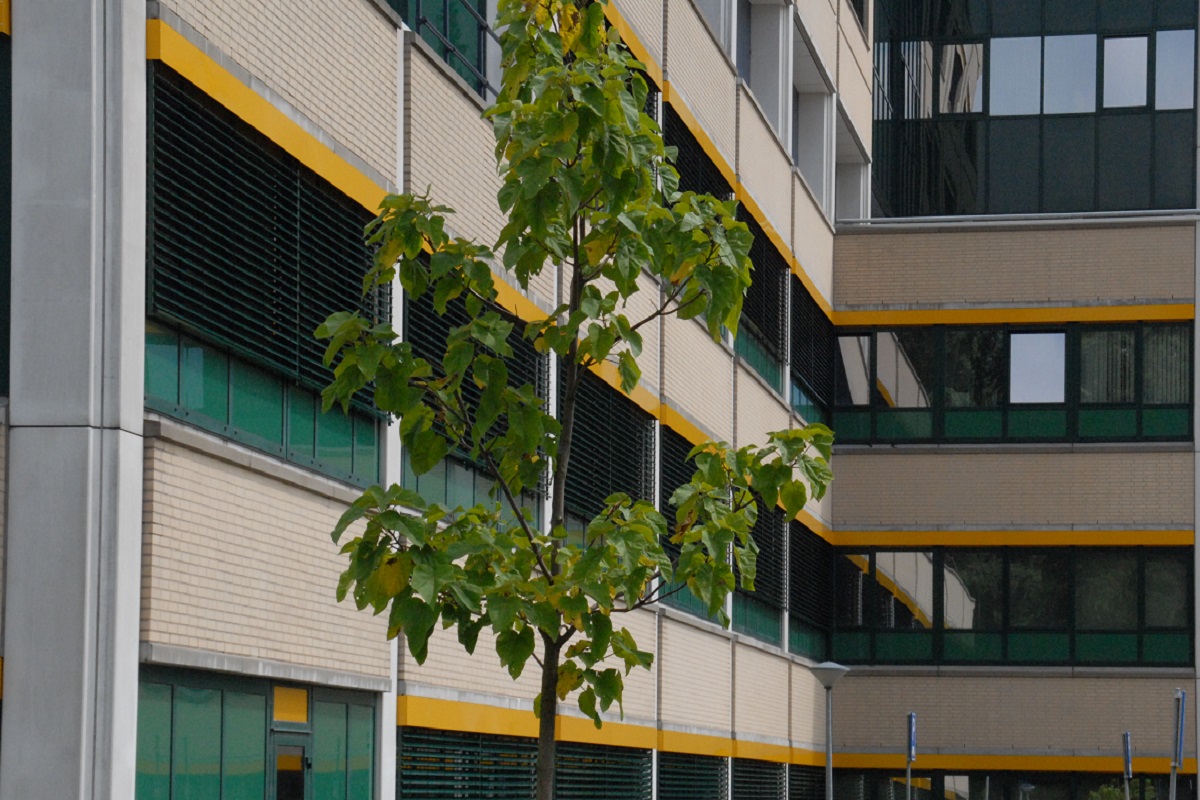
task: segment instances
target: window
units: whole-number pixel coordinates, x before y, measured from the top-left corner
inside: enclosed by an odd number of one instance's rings
[[[669,538],[675,531],[675,507],[669,502],[675,490],[690,481],[695,472],[694,465],[686,459],[692,448],[691,442],[666,426],[658,425],[660,458],[659,473],[660,502],[659,507],[666,519]],[[676,584],[663,587],[661,591],[667,605],[684,610],[701,617],[708,617],[707,609],[701,601],[684,586]],[[680,547],[665,540],[664,549],[670,558],[677,559],[681,551]]]
[[[537,740],[530,738],[446,731],[403,726],[398,729],[397,782],[400,796],[496,798],[500,800],[524,800],[534,795]]]
[[[783,390],[783,366],[786,358],[787,314],[786,294],[789,271],[787,263],[757,222],[739,205],[739,216],[748,226],[754,238],[750,253],[753,268],[751,276],[752,284],[746,292],[735,347],[737,354],[772,388],[781,394]]]
[[[839,552],[836,558],[831,659],[838,661],[864,663],[1187,665],[1192,662],[1191,548],[961,548],[945,547],[924,551]]]
[[[984,48],[982,43],[958,43],[942,47],[941,56],[939,114],[979,113],[983,111]]]
[[[997,116],[1038,114],[1040,110],[1041,76],[1041,39],[1037,37],[1021,37],[1017,38],[999,38],[991,40],[990,101],[990,114]]]
[[[1043,93],[1043,111],[1047,114],[1082,113],[1095,111],[1096,82],[1094,77],[1096,68],[1096,37],[1092,35],[1070,35],[1066,36],[1047,36],[1044,41],[1045,51]]]
[[[1194,108],[1194,96],[1195,32],[1190,30],[1158,31],[1155,42],[1156,55],[1155,76],[1155,106],[1156,110],[1189,109]]]
[[[494,98],[498,87],[489,69],[489,50],[498,50],[498,38],[490,26],[488,4],[481,0],[387,0],[404,21],[473,88],[486,98]]]
[[[833,622],[833,576],[836,554],[832,546],[801,523],[793,520],[788,525],[788,650],[818,662],[826,660],[828,652],[828,634]]]
[[[740,587],[740,574],[735,565],[734,573],[738,576],[738,587],[734,593],[731,623],[734,630],[776,644],[782,644],[782,613],[784,606],[785,567],[784,538],[785,519],[780,509],[766,509],[761,500],[757,500],[759,513],[751,534],[759,550],[756,567],[755,590],[749,591]]]
[[[1108,38],[1104,40],[1104,58],[1103,103],[1105,108],[1144,106],[1147,101],[1147,78],[1148,74],[1147,37],[1142,36]]]
[[[834,426],[840,442],[967,441],[1099,441],[1187,439],[1190,435],[1191,373],[1191,324],[1147,323],[1117,326],[1073,325],[1057,332],[1019,328],[906,328],[836,336]]]
[[[559,742],[557,750],[555,789],[555,800],[650,800],[652,792],[651,751],[625,747]]]

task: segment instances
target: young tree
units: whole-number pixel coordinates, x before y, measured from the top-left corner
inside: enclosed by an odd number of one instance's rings
[[[326,409],[372,384],[377,407],[396,417],[412,470],[421,475],[453,451],[468,455],[493,482],[492,500],[469,508],[445,509],[400,486],[372,487],[343,515],[332,536],[338,542],[353,523],[366,519],[361,531],[342,546],[350,561],[338,587],[339,600],[351,592],[358,606],[389,614],[389,637],[403,632],[415,660],[423,662],[435,627],[453,628],[469,654],[486,628],[503,665],[515,679],[533,658],[541,671],[536,796],[550,800],[554,794],[555,720],[558,703],[575,693],[579,708],[599,726],[602,712],[621,702],[624,674],[653,660],[612,618],[660,600],[667,591],[691,590],[716,617],[739,575],[743,585],[753,589],[757,548],[749,534],[757,516],[755,496],[793,516],[827,489],[832,433],[820,424],[771,434],[767,446],[735,448],[713,442],[693,449],[695,476],[672,495],[676,516],[671,559],[664,548],[667,522],[651,503],[619,494],[609,497],[583,530],[570,530],[564,503],[584,372],[605,361],[615,363],[627,394],[639,383],[640,329],[662,315],[702,319],[714,340],[737,328],[744,293],[750,282],[750,232],[735,217],[734,203],[677,190],[678,177],[655,122],[643,112],[648,90],[640,67],[606,24],[601,0],[500,0],[503,79],[491,118],[503,185],[497,197],[508,221],[492,248],[445,233],[445,209],[422,196],[389,196],[366,234],[377,255],[363,286],[369,292],[398,280],[413,300],[429,292],[438,314],[451,303],[464,303],[470,322],[451,330],[440,364],[417,357],[387,323],[351,313],[334,314],[320,329],[336,377],[323,396]],[[543,269],[563,269],[566,301],[550,315],[527,324],[521,334],[540,352],[560,359],[562,395],[557,417],[530,385],[513,386],[508,369],[514,325],[497,311],[492,267],[499,262],[524,287]],[[632,320],[623,313],[643,274],[658,283],[655,311]],[[549,478],[549,524],[539,527],[519,503],[523,493],[536,492]]]

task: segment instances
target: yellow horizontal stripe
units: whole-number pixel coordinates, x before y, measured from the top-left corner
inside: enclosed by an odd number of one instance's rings
[[[453,731],[527,737],[532,738],[538,736],[538,720],[532,712],[467,702],[402,695],[397,698],[397,725],[402,726],[412,726]]]
[[[609,22],[618,32],[622,41],[626,44],[636,59],[642,62],[645,66],[647,74],[657,86],[663,85],[663,75],[661,67],[652,57],[639,38],[614,4],[608,2],[605,6],[605,15]]]
[[[948,755],[919,753],[912,767],[917,770],[941,770],[953,772],[970,771],[1044,771],[1121,773],[1124,759],[1120,756],[1054,756],[1024,755]],[[836,769],[878,769],[904,771],[906,765],[905,753],[886,754],[835,753],[833,761]],[[1169,758],[1134,757],[1133,770],[1135,774],[1161,774],[1169,772]],[[1197,770],[1196,758],[1186,758],[1180,773],[1195,774]]]
[[[605,722],[599,730],[590,719],[560,715],[556,722],[556,738],[561,741],[600,745],[620,746],[653,749],[656,745],[658,732],[656,728],[617,722]]]
[[[639,383],[628,397],[643,410],[655,418],[660,417],[660,399]],[[621,387],[621,381],[619,371],[616,365],[607,361],[592,365],[591,371],[618,392],[624,393]]]
[[[497,292],[497,299],[498,304],[524,322],[532,322],[544,320],[548,315],[516,288],[502,279],[496,278],[494,282]]]
[[[735,739],[733,743],[735,757],[786,763],[790,762],[792,755],[792,750],[791,746],[764,743]]]
[[[0,33],[11,35],[11,8],[9,0],[0,0]]]
[[[736,174],[733,168],[726,160],[702,126],[683,100],[676,95],[669,80],[662,82],[662,94],[663,102],[671,105],[713,163],[731,187],[737,186]]]
[[[936,531],[909,530],[903,531],[846,531],[838,530],[824,536],[832,545],[845,547],[888,546],[1077,546],[1192,546],[1196,540],[1193,530],[1082,530]]]
[[[1187,321],[1195,318],[1195,305],[1190,303],[1168,304],[1071,307],[990,308],[844,311],[833,311],[831,317],[835,324],[841,326],[927,325],[942,324],[1033,324],[1079,322]]]
[[[261,133],[266,136],[307,167],[372,212],[376,211],[387,191],[313,136],[161,20],[147,20],[147,58],[160,60]]]
[[[661,729],[658,733],[658,749],[661,751],[720,757],[731,757],[734,753],[734,743],[731,738],[711,735],[688,733]]]

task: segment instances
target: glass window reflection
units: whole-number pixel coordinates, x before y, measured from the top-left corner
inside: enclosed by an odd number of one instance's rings
[[[1131,631],[1137,628],[1137,558],[1134,552],[1084,552],[1078,554],[1076,560],[1076,575],[1075,608],[1077,629],[1084,630]]]
[[[1048,114],[1094,112],[1095,108],[1096,76],[1096,37],[1091,35],[1075,35],[1071,36],[1050,36],[1045,39],[1043,102],[1044,112]]]
[[[838,337],[835,353],[835,402],[839,405],[866,405],[870,403],[871,336],[867,335]]]
[[[1069,621],[1069,563],[1066,555],[1061,553],[1014,553],[1009,561],[1009,589],[1010,627],[1020,629],[1065,630]]]
[[[1147,101],[1147,55],[1148,39],[1144,36],[1107,38],[1104,42],[1104,71],[1103,105],[1107,108],[1144,106]]]
[[[1000,630],[1003,622],[1003,561],[1000,553],[974,550],[948,551],[944,554],[944,624],[946,628],[960,630]]]
[[[1144,329],[1143,388],[1143,401],[1150,405],[1173,404],[1186,404],[1190,401],[1191,385],[1190,366],[1191,332],[1187,326],[1155,326]]]
[[[1003,360],[1004,333],[999,330],[952,330],[946,332],[945,373],[946,378],[945,401],[947,406],[959,408],[993,408],[1002,405],[1004,383]]]
[[[1189,572],[1187,561],[1190,557],[1186,552],[1147,553],[1145,564],[1145,625],[1151,628],[1182,628],[1188,626],[1188,613],[1190,590]]]
[[[983,108],[983,43],[957,43],[943,46],[941,55],[939,112],[945,114],[981,112]]]
[[[1066,334],[1061,332],[1041,333],[1015,333],[1010,336],[1010,374],[1009,391],[1011,403],[1064,403],[1065,385],[1065,354]]]
[[[1155,106],[1157,110],[1176,109],[1190,109],[1194,107],[1195,50],[1195,30],[1177,30],[1173,31],[1161,31],[1156,34],[1155,97]]]
[[[938,363],[934,350],[934,332],[929,328],[897,331],[881,331],[877,337],[877,388],[882,406],[896,408],[928,408],[932,403],[932,394]]]
[[[1133,330],[1086,331],[1080,335],[1080,401],[1085,404],[1106,403],[1130,403],[1134,402],[1135,372],[1135,335]]]
[[[1040,110],[1041,82],[1041,37],[1018,37],[1014,38],[995,38],[991,42],[990,81],[990,114],[995,115],[1015,115],[1038,114]]]
[[[876,576],[878,603],[878,624],[881,629],[931,629],[934,612],[934,573],[932,552],[876,552]]]

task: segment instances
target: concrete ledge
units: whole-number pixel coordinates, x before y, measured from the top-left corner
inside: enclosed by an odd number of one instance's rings
[[[200,669],[266,678],[374,692],[388,692],[392,690],[392,681],[388,678],[350,673],[321,668],[306,667],[274,661],[231,655],[210,651],[143,641],[140,645],[139,656],[141,663]]]

